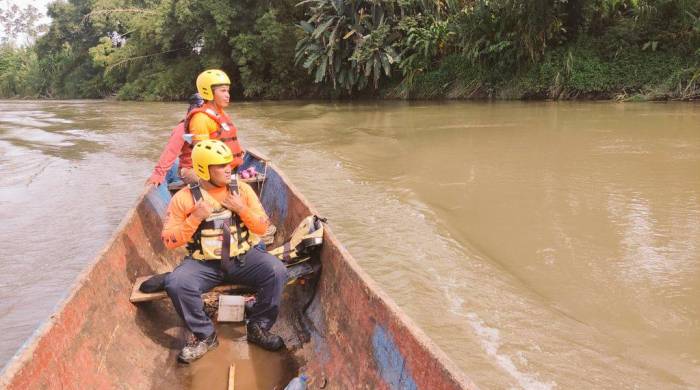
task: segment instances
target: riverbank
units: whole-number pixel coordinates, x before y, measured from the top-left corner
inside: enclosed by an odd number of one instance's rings
[[[619,50],[612,54],[606,54],[592,44],[578,44],[551,50],[538,62],[516,71],[510,71],[466,62],[461,55],[453,55],[446,58],[437,69],[421,74],[411,83],[404,82],[383,91],[383,95],[390,98],[415,99],[484,99],[507,100],[606,100],[629,101],[656,101],[679,100],[691,101],[700,98],[700,68],[694,58],[671,52],[644,51],[637,49]]]
[[[636,48],[620,50],[610,55],[591,44],[577,44],[550,50],[537,63],[527,64],[516,70],[502,69],[468,61],[460,54],[447,55],[434,69],[419,72],[412,78],[393,77],[378,88],[359,91],[349,95],[329,85],[314,84],[311,79],[302,84],[297,83],[294,94],[282,89],[265,95],[246,96],[244,86],[239,84],[234,89],[234,98],[239,101],[284,100],[291,98],[305,100],[502,100],[604,100],[627,101],[692,101],[700,99],[700,65],[695,57],[673,52],[647,51]],[[178,94],[161,94],[156,91],[147,93],[148,87],[135,88],[130,84],[105,96],[72,94],[53,97],[31,95],[29,88],[19,88],[25,95],[7,96],[3,99],[38,99],[57,100],[67,98],[99,98],[107,100],[136,101],[177,101],[183,98]]]

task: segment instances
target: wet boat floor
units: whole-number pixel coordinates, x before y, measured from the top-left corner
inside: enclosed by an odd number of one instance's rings
[[[235,364],[235,389],[239,390],[256,389],[283,389],[297,373],[298,368],[290,353],[284,349],[278,352],[270,352],[247,342],[246,337],[246,331],[244,323],[220,323],[216,325],[220,345],[215,349],[208,352],[205,356],[189,365],[179,365],[185,370],[190,372],[183,373],[188,377],[189,389],[198,390],[205,390],[228,389],[229,367]]]

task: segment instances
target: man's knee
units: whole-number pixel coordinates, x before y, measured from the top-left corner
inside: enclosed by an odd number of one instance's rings
[[[183,292],[196,292],[197,288],[196,284],[193,279],[184,273],[172,272],[166,277],[165,282],[165,289],[169,295],[171,295]]]
[[[278,259],[271,255],[264,253],[263,256],[264,256],[261,262],[262,265],[261,270],[265,276],[264,279],[268,281],[267,283],[270,283],[275,285],[286,284],[288,276],[288,273],[285,265]]]
[[[264,253],[265,259],[266,270],[270,275],[277,282],[283,281],[286,283],[288,276],[287,268],[280,260],[270,254]]]
[[[282,263],[280,261],[276,260],[277,265],[276,263],[273,267],[274,276],[276,283],[276,284],[280,284],[283,286],[285,285],[288,279],[288,272],[286,266]]]

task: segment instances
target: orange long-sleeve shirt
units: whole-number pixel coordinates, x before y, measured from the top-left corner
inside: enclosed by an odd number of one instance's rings
[[[166,146],[160,156],[156,166],[148,182],[158,185],[163,182],[168,171],[174,163],[182,149],[185,141],[184,141],[183,136],[185,132],[184,126],[184,122],[180,122],[173,130]]]
[[[202,221],[191,214],[196,206],[189,187],[184,187],[174,195],[169,204],[161,238],[166,247],[171,249],[186,245],[190,240]],[[246,206],[238,215],[246,227],[253,233],[260,236],[266,232],[269,223],[268,218],[257,196],[253,190],[246,182],[238,181],[239,194]],[[228,187],[217,187],[206,192],[219,202],[223,201],[228,193]]]

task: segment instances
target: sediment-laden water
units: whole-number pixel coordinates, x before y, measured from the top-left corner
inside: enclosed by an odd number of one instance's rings
[[[231,106],[244,146],[251,144],[271,157],[329,221],[334,231],[363,267],[475,382],[485,388],[694,388],[700,381],[700,155],[700,106],[691,104],[537,103],[322,103],[238,103]],[[1,101],[0,110],[0,236],[4,238],[4,254],[0,258],[0,328],[6,330],[0,344],[0,364],[4,364],[65,295],[81,270],[93,259],[137,197],[171,129],[184,113],[185,104],[90,101],[49,102]]]

